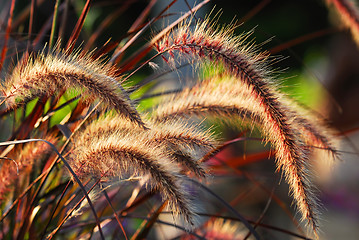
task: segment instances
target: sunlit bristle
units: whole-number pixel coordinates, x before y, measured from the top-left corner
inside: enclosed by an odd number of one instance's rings
[[[155,122],[150,121],[146,124],[150,128],[145,131],[126,119],[114,114],[110,114],[101,117],[87,126],[81,134],[74,139],[74,144],[85,146],[94,141],[99,141],[110,136],[116,136],[121,139],[126,134],[131,134],[139,136],[140,138],[163,148],[168,152],[168,156],[174,161],[180,164],[181,167],[185,167],[199,177],[203,177],[206,175],[204,170],[197,161],[210,150],[214,149],[217,144],[209,130],[203,132],[200,127],[191,125],[181,121]]]
[[[312,187],[308,179],[307,152],[304,142],[299,136],[298,129],[291,125],[292,117],[288,112],[289,107],[281,103],[279,94],[268,69],[268,54],[259,52],[250,44],[244,42],[247,36],[234,37],[230,27],[219,29],[210,25],[206,20],[197,24],[193,30],[185,26],[174,31],[156,45],[157,51],[162,54],[169,53],[170,58],[174,57],[173,52],[177,51],[182,56],[194,58],[200,63],[209,60],[223,65],[229,75],[234,75],[237,82],[241,82],[237,86],[244,87],[247,91],[242,91],[243,95],[237,99],[231,88],[235,88],[235,84],[223,90],[210,91],[211,87],[206,88],[200,85],[184,90],[179,98],[174,97],[170,104],[166,103],[158,108],[155,113],[158,119],[166,119],[185,115],[209,113],[208,115],[221,113],[224,117],[233,114],[242,119],[258,118],[263,123],[261,127],[268,141],[272,143],[276,150],[277,167],[283,170],[297,206],[302,215],[311,225],[314,232],[318,231],[318,215],[316,199],[311,189]],[[231,98],[226,97],[227,93]]]
[[[199,177],[205,177],[206,173],[199,161],[207,152],[213,150],[218,143],[214,139],[212,134],[208,131],[202,131],[200,127],[187,124],[180,120],[178,121],[154,122],[150,125],[152,128],[148,135],[155,144],[164,144],[172,159],[176,162],[185,167]]]
[[[3,91],[6,97],[6,102],[10,108],[14,108],[21,104],[41,96],[50,96],[68,89],[69,88],[77,91],[89,99],[99,98],[110,108],[114,109],[124,116],[143,127],[145,126],[137,111],[133,107],[131,101],[122,87],[120,81],[122,80],[116,75],[112,66],[99,59],[93,59],[90,54],[79,52],[67,56],[65,52],[55,52],[49,53],[41,52],[34,56],[30,57],[28,61],[23,61],[16,66],[11,74],[7,77]]]
[[[149,176],[149,185],[152,190],[158,190],[164,199],[169,201],[170,206],[174,213],[183,215],[191,223],[193,213],[190,208],[186,194],[179,185],[179,176],[176,170],[172,165],[167,153],[162,146],[155,145],[143,135],[137,135],[130,131],[128,132],[122,132],[122,135],[116,134],[107,134],[85,144],[78,143],[70,157],[71,159],[70,164],[77,175],[82,179],[90,178],[101,179],[105,179],[117,177],[144,177]]]

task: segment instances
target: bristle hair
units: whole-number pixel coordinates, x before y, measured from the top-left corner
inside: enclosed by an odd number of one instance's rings
[[[237,79],[238,84],[232,79],[215,86],[214,81],[203,82],[193,87],[184,89],[182,92],[163,102],[154,113],[154,117],[159,121],[165,121],[169,119],[178,118],[190,115],[197,115],[208,116],[215,115],[227,118],[237,117],[246,120],[251,120],[260,126],[267,140],[275,147],[276,151],[277,167],[283,170],[298,209],[302,214],[303,219],[307,219],[315,233],[319,230],[318,223],[318,213],[317,209],[318,205],[312,189],[312,185],[308,179],[309,168],[307,167],[308,153],[305,144],[293,122],[295,115],[289,115],[290,108],[279,101],[280,95],[277,94],[277,90],[272,88],[272,85],[264,85],[265,91],[259,90],[257,86],[250,85],[248,82]],[[306,128],[311,125],[298,124]]]
[[[123,133],[121,137],[114,135],[104,137],[99,141],[92,141],[87,145],[78,145],[72,154],[70,163],[76,174],[81,178],[102,178],[104,179],[119,176],[125,176],[128,174],[135,176],[150,176],[150,186],[152,190],[158,190],[164,199],[168,201],[175,214],[181,214],[191,223],[193,214],[185,196],[186,194],[178,184],[178,177],[176,173],[176,169],[171,165],[171,161],[167,154],[163,151],[161,147],[155,145],[150,142],[143,136]]]
[[[179,163],[181,167],[185,167],[199,177],[205,177],[204,170],[202,166],[197,161],[210,150],[214,148],[217,144],[210,131],[201,131],[198,126],[192,126],[182,121],[160,122],[154,122],[148,121],[146,125],[149,126],[149,130],[144,131],[128,120],[115,114],[109,114],[102,117],[88,125],[80,135],[73,141],[82,145],[90,144],[91,141],[99,141],[103,138],[110,136],[117,136],[118,138],[122,138],[124,134],[132,134],[137,135],[149,142],[158,146],[161,146],[175,162]]]
[[[164,199],[168,199],[171,207],[175,213],[180,213],[191,223],[193,212],[189,206],[186,195],[179,185],[180,176],[178,168],[174,164],[174,162],[187,169],[199,177],[206,177],[206,172],[198,160],[208,151],[214,148],[216,143],[209,131],[204,132],[195,127],[181,121],[177,121],[162,123],[148,122],[149,129],[145,131],[140,127],[129,120],[114,113],[100,116],[99,119],[94,121],[86,126],[73,141],[73,149],[70,159],[70,163],[76,174],[82,179],[87,177],[99,179],[106,179],[118,176],[124,178],[129,174],[138,177],[142,177],[149,176],[150,185],[152,190],[158,190],[162,195]]]
[[[30,56],[28,60],[19,63],[7,78],[3,90],[4,94],[7,99],[7,103],[10,108],[15,108],[20,104],[41,96],[50,96],[68,89],[68,88],[80,91],[84,97],[90,100],[97,98],[101,99],[105,103],[107,107],[112,108],[139,125],[145,127],[141,118],[120,83],[121,79],[116,75],[112,66],[99,59],[94,59],[90,53],[84,53],[79,51],[70,55],[65,52],[56,52],[46,53],[43,51],[34,56]]]

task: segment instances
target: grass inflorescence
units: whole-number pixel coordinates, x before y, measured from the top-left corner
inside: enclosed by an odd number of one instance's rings
[[[250,118],[254,111],[263,124],[261,126],[268,141],[272,143],[275,148],[278,168],[283,170],[297,206],[303,217],[309,221],[314,231],[318,230],[317,204],[308,178],[307,155],[307,149],[303,139],[299,138],[299,130],[292,120],[297,118],[296,110],[291,110],[290,105],[284,104],[280,101],[281,96],[277,90],[267,66],[270,57],[265,53],[260,53],[254,47],[253,43],[249,44],[246,41],[247,35],[237,37],[233,36],[231,27],[216,29],[207,21],[203,21],[195,26],[193,30],[185,25],[174,31],[155,46],[160,53],[168,53],[170,57],[174,57],[173,51],[178,51],[182,55],[189,55],[201,61],[208,59],[212,61],[222,63],[228,72],[228,75],[233,74],[240,83],[236,85],[235,81],[228,81],[227,91],[220,89],[214,92],[211,85],[208,89],[201,84],[183,92],[184,96],[172,100],[171,104],[167,105],[160,118],[168,118],[182,114],[209,114],[236,115],[240,118]],[[324,134],[317,131],[313,133],[315,139],[330,146]],[[311,128],[305,119],[295,121],[304,128]],[[246,93],[241,95],[241,91]]]

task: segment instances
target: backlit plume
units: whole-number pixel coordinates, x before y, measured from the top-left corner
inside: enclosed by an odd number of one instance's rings
[[[205,82],[188,89],[161,104],[156,111],[155,118],[164,120],[189,115],[216,115],[224,117],[233,116],[246,120],[258,121],[265,137],[273,146],[276,151],[276,159],[277,167],[283,171],[298,209],[304,219],[308,221],[315,233],[318,229],[318,206],[308,174],[309,170],[307,165],[309,151],[304,139],[300,135],[300,128],[304,128],[313,133],[311,137],[315,142],[319,142],[327,148],[333,150],[326,136],[304,118],[297,118],[297,113],[287,104],[281,102],[282,96],[276,88],[273,78],[268,68],[270,62],[268,53],[261,53],[255,48],[253,43],[246,43],[248,35],[235,37],[231,27],[223,28],[217,28],[206,21],[202,21],[193,28],[185,25],[172,32],[161,41],[156,44],[156,48],[163,56],[167,62],[175,58],[175,54],[199,63],[209,61],[223,65],[228,75],[232,75],[229,81],[219,84],[214,89],[212,83]],[[310,130],[315,128],[315,132]]]
[[[19,62],[12,72],[7,78],[3,90],[7,103],[10,108],[16,108],[19,104],[23,104],[38,97],[45,96],[49,96],[60,93],[69,88],[77,91],[86,97],[91,99],[98,98],[104,102],[107,107],[114,109],[124,116],[143,127],[144,125],[137,111],[133,107],[125,91],[120,84],[121,79],[115,75],[115,69],[110,65],[105,63],[100,59],[94,59],[90,54],[79,52],[69,55],[65,52],[55,52],[49,53],[41,52],[35,56],[32,56],[26,61]]]

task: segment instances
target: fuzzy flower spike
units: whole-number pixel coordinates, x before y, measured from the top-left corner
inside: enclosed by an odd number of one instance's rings
[[[182,215],[188,223],[193,224],[193,211],[189,203],[188,196],[180,184],[181,177],[172,161],[171,155],[162,144],[156,144],[147,136],[149,131],[143,131],[137,126],[121,118],[123,125],[119,121],[112,124],[106,124],[112,117],[106,117],[101,119],[103,121],[96,121],[88,126],[74,141],[74,150],[70,156],[70,165],[80,179],[92,178],[96,179],[111,180],[111,178],[119,177],[123,179],[135,177],[140,177],[148,180],[150,190],[157,191],[161,194],[164,200],[168,200],[169,206],[173,213]],[[94,130],[99,134],[94,134]]]
[[[249,90],[248,95],[252,103],[255,107],[239,105],[237,111],[240,117],[247,117],[252,115],[251,108],[255,109],[264,124],[262,126],[264,134],[274,147],[276,151],[276,158],[277,168],[282,170],[288,183],[297,207],[303,218],[307,220],[315,233],[319,230],[318,223],[318,204],[312,189],[312,185],[308,178],[308,169],[307,165],[308,155],[308,150],[296,127],[292,124],[295,118],[292,111],[288,105],[281,103],[281,98],[272,78],[268,67],[270,62],[268,53],[260,53],[255,47],[253,42],[246,43],[249,34],[237,37],[233,36],[233,27],[216,28],[207,20],[198,23],[195,27],[191,28],[185,23],[158,42],[155,46],[159,53],[167,62],[171,61],[164,56],[167,52],[169,58],[173,59],[175,52],[182,56],[200,64],[209,60],[214,63],[222,64],[225,68],[228,74],[232,76]],[[201,93],[193,93],[192,97],[197,99],[201,97]],[[216,97],[224,95],[220,92],[215,92]],[[199,105],[194,105],[192,109],[196,110]],[[223,100],[218,103],[220,103],[227,100]],[[196,91],[196,87],[192,90]]]
[[[102,117],[88,125],[80,136],[76,138],[74,142],[85,146],[91,143],[91,141],[98,141],[102,138],[115,134],[118,138],[122,138],[123,133],[130,133],[139,136],[141,136],[149,142],[157,146],[162,146],[164,151],[168,153],[168,155],[173,161],[178,163],[184,170],[188,170],[198,177],[201,178],[206,176],[205,170],[200,165],[198,162],[207,152],[213,150],[217,144],[210,130],[204,131],[197,125],[193,126],[183,121],[146,122],[146,126],[150,127],[146,132],[141,128],[136,126],[128,120],[115,114],[108,114]]]
[[[92,55],[78,51],[78,52],[69,55],[65,52],[56,52],[46,53],[43,51],[35,56],[31,56],[27,61],[20,62],[6,79],[5,84],[2,88],[7,103],[10,108],[15,108],[19,105],[41,96],[50,96],[65,90],[69,88],[79,90],[81,94],[91,100],[97,98],[103,101],[107,107],[114,109],[123,116],[143,127],[144,124],[129,98],[120,83],[119,77],[115,75],[115,71],[111,65],[105,63],[100,59],[94,59]]]

